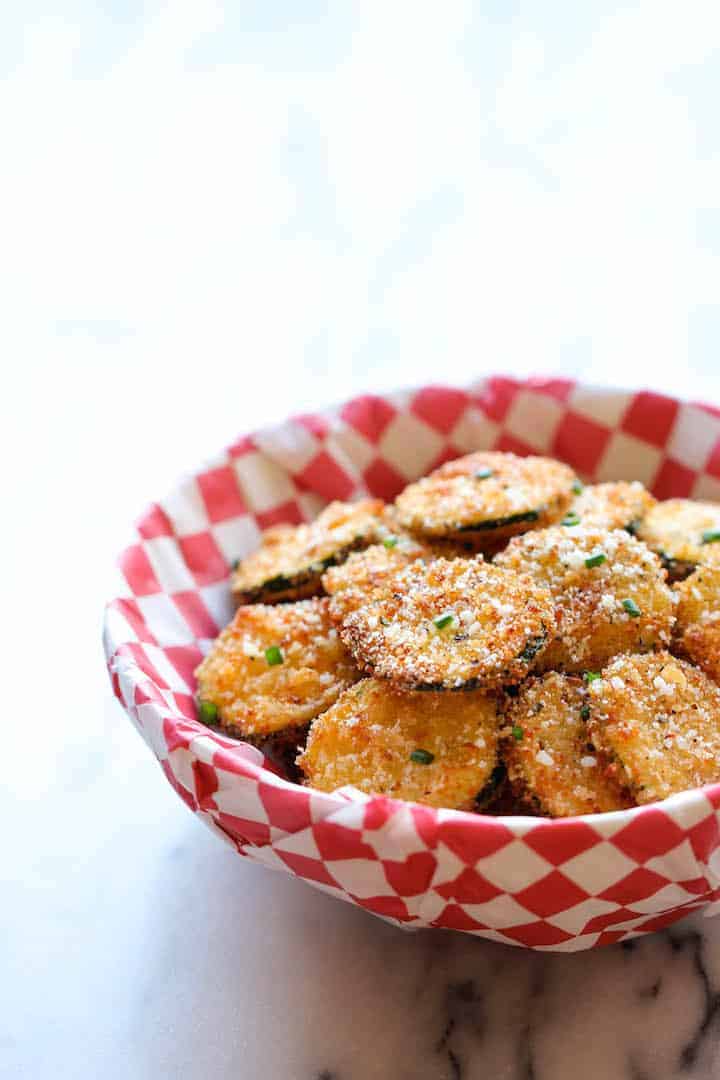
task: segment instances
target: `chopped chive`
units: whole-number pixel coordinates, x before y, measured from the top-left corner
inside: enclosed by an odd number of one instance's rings
[[[702,544],[714,543],[720,541],[720,529],[713,530],[709,530],[702,533]]]
[[[581,494],[584,490],[584,486],[582,482],[576,479],[572,486],[572,492],[577,495]]]
[[[600,673],[590,671],[586,671],[583,676],[586,683],[590,684],[602,677]]]
[[[607,557],[605,553],[601,552],[597,552],[597,553],[585,559],[585,566],[588,568],[594,568],[601,565],[607,561]]]
[[[486,467],[480,469],[474,473],[474,478],[480,480],[488,479],[493,476],[493,469]]]
[[[585,721],[589,720],[590,714],[590,707],[588,704],[584,704],[580,711],[581,718]]]
[[[216,723],[218,716],[218,708],[212,701],[199,701],[199,714],[200,720],[204,723],[209,724]]]
[[[563,526],[576,526],[580,524],[580,518],[576,512],[570,512],[563,518],[562,523]]]
[[[622,600],[622,605],[625,610],[631,617],[635,618],[641,616],[641,611],[635,602],[630,598]]]
[[[395,536],[387,536],[382,542],[386,549],[392,549],[397,546],[399,537]]]
[[[423,749],[419,748],[412,751],[410,755],[410,760],[417,764],[428,765],[432,763],[435,757],[433,753]]]
[[[444,614],[433,619],[433,623],[438,630],[442,630],[453,622],[454,618],[453,614]]]
[[[512,729],[512,734],[513,738],[517,741],[521,741],[524,735],[523,727],[518,726],[514,726]]]
[[[265,658],[269,666],[274,666],[283,663],[284,658],[282,652],[278,646],[274,645],[265,650]]]

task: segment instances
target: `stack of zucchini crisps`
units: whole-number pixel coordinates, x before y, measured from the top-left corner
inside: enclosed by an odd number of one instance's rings
[[[446,464],[404,490],[391,506],[376,500],[331,504],[310,524],[274,527],[264,535],[262,547],[237,565],[231,584],[239,608],[197,670],[199,714],[204,722],[260,746],[315,789],[330,791],[343,787],[444,807],[488,813],[530,813],[556,817],[622,809],[720,779],[720,505],[677,499],[658,503],[638,481],[581,486],[572,470],[556,460],[479,451]]]

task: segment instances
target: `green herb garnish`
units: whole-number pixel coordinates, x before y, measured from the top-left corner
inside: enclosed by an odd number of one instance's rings
[[[199,717],[202,722],[208,724],[212,724],[217,722],[218,714],[218,709],[215,703],[208,701],[199,701]]]
[[[523,727],[518,726],[514,726],[512,729],[512,734],[513,738],[517,741],[521,741],[524,735]]]
[[[588,704],[584,704],[580,711],[580,715],[583,721],[587,721],[590,716],[590,707]]]
[[[486,467],[480,469],[474,473],[474,478],[480,480],[488,479],[493,476],[493,469]]]
[[[622,605],[625,610],[631,617],[635,618],[641,616],[641,611],[634,601],[630,598],[622,600]]]
[[[580,517],[574,512],[569,512],[563,519],[561,523],[564,526],[576,526],[580,524]]]
[[[454,618],[453,614],[444,614],[433,619],[433,623],[438,630],[442,630],[453,622]]]
[[[709,530],[702,533],[702,544],[714,543],[720,541],[720,529],[713,530]]]
[[[586,568],[594,568],[601,565],[607,561],[607,557],[605,553],[601,552],[597,552],[597,553],[585,559],[585,564]]]
[[[283,663],[284,658],[281,649],[277,646],[273,645],[265,650],[265,659],[269,666],[274,666]]]
[[[396,547],[398,543],[399,538],[395,536],[390,536],[385,538],[382,542],[386,549],[392,549]]]
[[[410,755],[410,760],[417,764],[428,765],[432,763],[435,757],[434,754],[424,749],[419,748],[412,751]]]
[[[590,684],[602,677],[600,673],[590,671],[586,671],[583,676],[586,683]]]
[[[576,479],[572,486],[572,492],[577,495],[581,494],[584,490],[584,486],[582,482]]]

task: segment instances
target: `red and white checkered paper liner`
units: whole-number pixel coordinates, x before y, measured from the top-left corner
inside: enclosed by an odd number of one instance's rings
[[[107,605],[104,643],[114,690],[182,800],[242,856],[302,878],[319,889],[405,927],[448,927],[504,943],[571,952],[658,930],[703,905],[709,915],[720,909],[720,783],[651,806],[575,819],[491,818],[362,795],[351,789],[325,795],[287,781],[251,746],[216,734],[198,722],[193,701],[194,670],[213,637],[231,616],[227,581],[232,560],[253,551],[267,526],[312,518],[326,501],[370,494],[390,499],[407,483],[448,459],[479,448],[557,455],[589,480],[640,478],[660,497],[693,496],[720,500],[720,410],[651,393],[599,389],[561,379],[520,381],[492,376],[463,389],[432,386],[380,396],[366,395],[321,414],[297,416],[279,426],[243,437],[145,513],[137,526],[137,541],[121,554],[122,594]]]

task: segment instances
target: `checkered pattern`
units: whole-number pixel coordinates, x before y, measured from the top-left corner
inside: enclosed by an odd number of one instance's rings
[[[365,395],[323,415],[297,416],[280,426],[244,437],[147,512],[138,524],[136,542],[121,555],[122,588],[106,609],[105,646],[114,690],[183,801],[240,854],[302,878],[318,888],[406,927],[449,927],[510,944],[550,950],[579,950],[654,931],[705,905],[708,915],[720,909],[720,785],[686,793],[654,806],[578,819],[489,818],[363,796],[351,789],[325,795],[287,782],[255,748],[208,731],[196,719],[193,671],[216,632],[231,616],[227,582],[231,561],[252,551],[267,526],[312,518],[327,500],[370,493],[390,500],[408,482],[449,458],[483,447],[556,455],[573,465],[586,480],[640,478],[660,496],[687,495],[720,499],[720,412],[655,394],[602,390],[560,379],[519,381],[495,376],[462,390],[434,386],[383,396]]]

